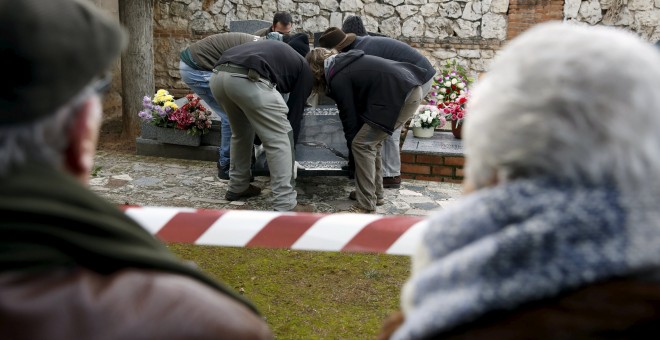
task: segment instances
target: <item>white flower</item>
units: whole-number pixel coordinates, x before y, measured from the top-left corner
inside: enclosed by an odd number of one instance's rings
[[[447,87],[450,87],[451,85],[451,81],[447,81],[443,84]]]
[[[465,86],[465,84],[461,82],[462,83],[460,83],[456,86],[460,89],[463,89]]]
[[[458,82],[456,78],[454,78],[451,80],[451,84],[456,84]]]
[[[452,93],[450,96],[450,100],[451,98],[452,100],[456,98],[457,97],[456,93]]]
[[[446,88],[442,87],[444,88],[440,88],[439,92],[444,93],[446,93],[447,89],[446,91]]]

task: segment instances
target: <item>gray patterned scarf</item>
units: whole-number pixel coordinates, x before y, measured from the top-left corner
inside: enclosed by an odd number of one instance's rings
[[[548,180],[520,180],[483,190],[467,196],[448,209],[433,216],[423,239],[422,250],[428,257],[426,266],[418,272],[413,273],[404,290],[412,303],[411,310],[404,309],[406,320],[393,336],[392,339],[415,339],[447,330],[475,319],[489,311],[512,309],[524,303],[552,297],[564,291],[612,278],[633,275],[639,272],[657,270],[660,265],[660,211],[654,195],[628,194],[613,188],[589,187],[561,184]]]

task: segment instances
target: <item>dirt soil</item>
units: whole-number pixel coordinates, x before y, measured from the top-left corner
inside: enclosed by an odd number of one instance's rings
[[[98,143],[97,149],[107,151],[123,153],[136,154],[135,138],[122,138],[121,134],[122,128],[122,123],[121,110],[113,110],[116,112],[104,113],[104,116]]]

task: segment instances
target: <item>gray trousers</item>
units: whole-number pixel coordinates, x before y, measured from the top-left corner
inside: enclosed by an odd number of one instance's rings
[[[257,81],[252,81],[244,75],[219,71],[210,80],[211,90],[217,101],[221,103],[229,119],[232,131],[229,176],[230,174],[229,191],[239,193],[247,189],[249,185],[250,175],[251,158],[255,133],[260,137],[266,156],[270,173],[270,180],[273,198],[273,208],[278,211],[287,211],[293,209],[297,204],[297,194],[293,177],[294,154],[293,131],[287,118],[288,108],[282,96],[269,81],[262,78]]]
[[[357,203],[361,208],[373,211],[376,209],[377,196],[383,197],[384,196],[382,179],[383,175],[381,167],[381,150],[383,143],[387,138],[388,134],[382,130],[371,126],[365,122],[356,135],[352,142],[351,148],[355,159],[355,172],[356,194]],[[422,99],[422,90],[420,86],[415,86],[408,94],[395,124],[395,128],[399,128],[412,117],[414,113],[418,108]]]
[[[391,177],[400,176],[400,169],[401,165],[400,154],[400,140],[402,125],[399,128],[395,129],[392,135],[385,139],[381,150],[382,156],[382,177]],[[434,79],[432,78],[421,86],[422,90],[422,99],[426,96],[430,90]]]

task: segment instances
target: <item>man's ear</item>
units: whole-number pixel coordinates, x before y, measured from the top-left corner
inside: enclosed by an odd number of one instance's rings
[[[88,183],[90,173],[93,166],[101,121],[101,105],[99,97],[95,95],[88,98],[79,108],[75,115],[74,121],[67,133],[68,143],[64,162],[65,170],[85,184]]]

